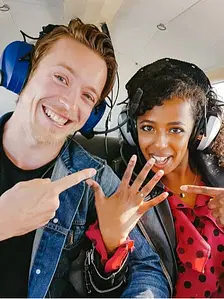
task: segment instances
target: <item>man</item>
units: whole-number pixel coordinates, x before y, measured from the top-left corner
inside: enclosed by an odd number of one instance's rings
[[[0,168],[1,177],[0,218],[0,297],[56,297],[69,296],[66,292],[70,285],[71,263],[79,256],[81,242],[89,225],[96,220],[93,191],[82,180],[92,176],[101,186],[106,197],[118,197],[119,193],[115,192],[119,185],[119,181],[110,168],[101,160],[91,156],[78,144],[68,141],[67,137],[82,128],[94,107],[107,96],[113,86],[116,69],[116,63],[112,46],[110,40],[93,25],[86,25],[78,19],[71,21],[68,27],[59,26],[38,41],[33,52],[31,69],[27,83],[21,93],[14,113],[5,115],[0,119],[1,141]],[[136,250],[130,256],[130,268],[127,287],[122,296],[137,296],[140,292],[146,296],[164,297],[168,296],[168,286],[159,264],[158,257],[150,248],[146,253],[141,248],[141,242],[146,242],[136,228],[130,236],[135,242]],[[108,252],[112,253],[127,240],[129,229],[124,232],[124,225],[120,219],[125,210],[121,210],[108,224],[103,217],[99,217],[100,226],[107,229],[101,231],[103,240]],[[110,281],[112,287],[120,271],[113,271]],[[138,192],[133,193],[130,204],[138,198],[138,205],[140,205]],[[142,214],[135,210],[136,222]],[[114,211],[117,202],[111,200]],[[115,234],[110,234],[110,228],[114,229]],[[129,186],[121,187],[127,191]],[[160,197],[155,204],[164,199]],[[147,165],[147,172],[152,165]],[[128,171],[133,167],[133,162]]]

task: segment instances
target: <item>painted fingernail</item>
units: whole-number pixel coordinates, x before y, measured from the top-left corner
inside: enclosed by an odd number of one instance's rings
[[[188,189],[188,187],[184,185],[179,187],[181,188],[180,189],[183,191],[187,191]]]

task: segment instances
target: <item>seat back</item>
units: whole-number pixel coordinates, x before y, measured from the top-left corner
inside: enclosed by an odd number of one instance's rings
[[[99,135],[95,136],[91,139],[87,139],[80,134],[78,134],[73,138],[81,145],[82,145],[85,150],[86,150],[90,153],[99,157],[106,160],[108,164],[108,165],[112,166],[112,161],[119,157],[120,157],[120,146],[118,137],[107,137],[106,139],[104,135]],[[105,142],[106,144],[107,142],[107,148],[106,146]]]

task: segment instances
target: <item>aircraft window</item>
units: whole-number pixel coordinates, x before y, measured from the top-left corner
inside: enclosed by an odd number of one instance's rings
[[[224,81],[222,82],[218,82],[220,83],[213,84],[213,86],[219,97],[219,99],[224,101]]]

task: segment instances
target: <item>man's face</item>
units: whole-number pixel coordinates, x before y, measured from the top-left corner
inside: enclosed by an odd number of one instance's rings
[[[37,142],[46,143],[64,142],[67,136],[73,133],[83,127],[93,108],[99,99],[105,84],[107,76],[107,67],[105,62],[100,56],[90,49],[78,42],[70,38],[65,37],[55,42],[48,54],[41,60],[35,72],[22,93],[18,104],[22,113],[21,117],[24,119],[24,128],[27,134],[31,134],[32,138]]]

